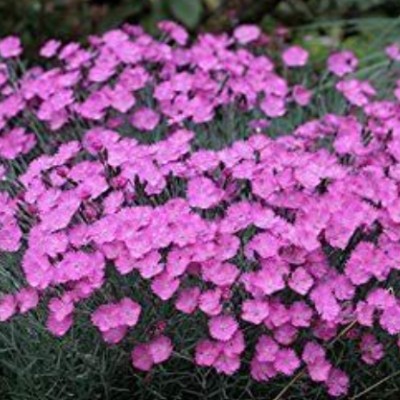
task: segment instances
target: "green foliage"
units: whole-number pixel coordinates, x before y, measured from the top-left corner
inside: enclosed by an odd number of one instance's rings
[[[168,4],[172,14],[176,19],[190,28],[195,28],[200,21],[202,14],[203,10],[203,6],[201,0],[171,0]]]

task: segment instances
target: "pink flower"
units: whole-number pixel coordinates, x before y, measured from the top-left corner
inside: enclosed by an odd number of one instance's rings
[[[16,219],[11,215],[4,215],[1,217],[0,215],[0,250],[8,252],[14,252],[18,251],[21,245],[22,233],[20,228],[17,223]]]
[[[125,325],[129,327],[134,327],[137,323],[139,319],[141,311],[141,308],[139,304],[135,302],[128,298],[123,298],[118,304],[120,320],[120,323]]]
[[[127,326],[123,325],[116,327],[108,330],[104,332],[102,332],[102,336],[104,341],[109,344],[116,344],[120,342],[125,336],[127,332],[128,328]]]
[[[275,361],[277,355],[279,350],[279,345],[270,337],[266,335],[262,335],[259,339],[256,346],[256,357],[258,361],[263,362],[271,362]]]
[[[298,369],[300,365],[300,361],[293,349],[280,349],[277,353],[273,364],[276,370],[286,375],[291,375]]]
[[[92,323],[102,332],[105,332],[109,330],[117,327],[121,325],[120,322],[118,312],[118,307],[114,304],[107,304],[99,307],[92,313],[91,318]]]
[[[155,364],[159,364],[169,359],[172,353],[173,349],[172,343],[170,339],[163,335],[161,335],[151,340],[148,344],[148,350]]]
[[[376,364],[380,360],[383,358],[384,354],[383,345],[377,341],[376,337],[372,334],[366,333],[361,337],[360,348],[362,355],[362,360],[366,363],[370,365]]]
[[[36,144],[36,140],[34,134],[30,133],[26,133],[25,128],[13,128],[13,129],[4,134],[0,138],[0,156],[9,160],[12,160],[23,154],[27,154]]]
[[[39,296],[37,291],[31,287],[27,287],[22,289],[16,294],[17,305],[18,304],[19,311],[23,314],[34,308],[38,305],[39,300]]]
[[[374,323],[374,317],[375,307],[366,303],[367,302],[361,301],[357,303],[356,312],[357,320],[360,325],[372,327]]]
[[[371,84],[365,81],[361,81],[354,79],[346,80],[339,81],[336,85],[337,90],[342,93],[351,104],[361,107],[367,105],[370,101],[370,97],[374,96],[376,93],[375,89],[371,85]]]
[[[251,375],[253,379],[259,382],[266,382],[277,375],[277,371],[275,369],[273,365],[273,363],[267,362],[261,362],[256,359],[258,358],[253,358],[251,362]]]
[[[400,307],[399,305],[395,305],[384,309],[379,321],[382,328],[386,330],[389,334],[393,335],[398,334],[400,333]]]
[[[209,290],[204,292],[200,295],[199,302],[199,308],[206,314],[211,316],[215,316],[221,313],[222,309],[221,299],[222,297],[222,291],[218,288],[214,290]]]
[[[154,294],[156,294],[161,300],[165,301],[171,298],[178,289],[180,284],[179,279],[172,277],[167,273],[163,271],[163,273],[155,277],[151,285],[151,288]]]
[[[19,38],[14,36],[9,36],[0,40],[0,56],[5,59],[10,58],[17,57],[22,53],[22,49],[21,42]]]
[[[40,50],[40,54],[42,57],[49,58],[54,57],[56,54],[61,45],[61,42],[53,39],[48,41],[47,41]]]
[[[320,360],[326,359],[325,358],[325,349],[320,345],[314,342],[307,342],[307,343],[304,347],[303,353],[302,354],[302,358],[304,362],[308,365],[309,364],[315,364]]]
[[[338,52],[331,55],[328,59],[328,70],[337,76],[342,77],[347,74],[354,72],[358,65],[358,60],[351,51],[346,50],[344,51]]]
[[[328,379],[326,383],[328,388],[328,393],[332,396],[336,397],[347,394],[349,385],[349,378],[345,373],[340,370],[335,368],[331,368]]]
[[[265,268],[256,273],[253,277],[255,286],[262,290],[265,295],[270,295],[281,290],[285,288],[285,282],[284,277],[286,272],[278,269],[277,267],[274,271],[272,268]]]
[[[229,341],[233,336],[239,327],[237,322],[232,316],[226,315],[222,315],[220,316],[216,316],[211,318],[208,323],[210,334],[213,338],[224,342]]]
[[[69,330],[72,326],[73,322],[73,318],[72,314],[67,315],[64,319],[58,319],[55,314],[51,313],[50,313],[47,320],[46,324],[47,328],[54,336],[61,337],[65,335]]]
[[[311,100],[312,96],[312,93],[302,85],[294,85],[292,95],[294,100],[297,104],[301,106],[305,106],[309,104]]]
[[[298,329],[289,323],[286,323],[276,328],[274,332],[274,337],[277,342],[283,345],[287,346],[293,343],[296,339],[298,333]]]
[[[318,344],[312,342],[308,342],[304,348],[302,356],[303,361],[307,364],[307,369],[310,376],[313,381],[318,382],[325,382],[328,380],[331,369],[331,365],[325,358],[325,349]]]
[[[269,305],[266,301],[260,300],[254,300],[250,299],[243,302],[241,318],[245,321],[250,322],[254,324],[259,324],[268,316],[269,312]]]
[[[162,31],[166,33],[177,43],[182,46],[183,46],[187,43],[189,36],[186,30],[180,25],[174,22],[170,21],[160,21],[157,26]]]
[[[195,361],[197,365],[202,366],[212,366],[215,362],[222,351],[222,347],[219,342],[214,342],[210,340],[201,340],[196,346],[195,357]]]
[[[200,293],[201,293],[200,289],[196,287],[190,288],[180,291],[178,298],[175,303],[175,306],[178,310],[187,314],[192,314],[198,306],[199,302]]]
[[[217,372],[220,373],[224,374],[229,376],[232,375],[239,370],[240,366],[240,357],[238,356],[228,356],[225,354],[221,354],[214,363],[213,365]]]
[[[314,303],[317,310],[323,320],[328,321],[334,321],[337,316],[339,315],[340,311],[340,306],[339,304],[333,295],[331,290],[325,285],[320,285],[311,292],[310,298]]]
[[[395,61],[400,61],[400,46],[396,43],[394,43],[386,47],[385,52],[388,57]]]
[[[237,356],[243,353],[245,349],[246,346],[245,339],[243,334],[239,329],[234,335],[232,339],[231,339],[227,342],[223,342],[221,347],[224,354],[230,357]]]
[[[367,303],[375,309],[384,310],[396,306],[397,302],[396,298],[389,290],[381,288],[377,288],[370,291],[367,296]]]
[[[320,359],[313,363],[308,364],[307,369],[311,379],[316,382],[325,382],[329,379],[329,375],[332,368],[332,366],[327,360],[323,359]]]
[[[16,300],[14,296],[10,294],[8,294],[0,298],[0,322],[4,322],[10,318],[15,314],[17,309],[17,305]]]
[[[156,128],[160,121],[160,116],[156,112],[149,108],[141,108],[134,113],[130,120],[132,125],[139,130],[147,131],[151,131]]]
[[[215,185],[213,181],[207,178],[203,177],[197,177],[188,181],[187,195],[190,206],[199,208],[204,209],[210,208],[216,206],[223,198],[224,192]]]
[[[141,308],[139,304],[128,298],[123,298],[120,302],[107,304],[98,307],[93,313],[91,317],[92,322],[104,335],[108,336],[112,335],[114,331],[118,337],[118,333],[123,331],[115,331],[116,328],[127,327],[134,327],[138,322],[141,312]]]
[[[232,285],[236,280],[239,274],[239,271],[236,266],[230,263],[221,263],[217,261],[209,261],[205,262],[202,266],[202,274],[205,281],[209,281],[213,283],[218,286],[224,287]]]
[[[147,344],[140,344],[136,346],[135,346],[131,353],[131,358],[133,366],[138,369],[142,371],[150,371],[154,364],[154,361],[149,351],[149,348]]]
[[[309,56],[308,52],[300,46],[295,45],[290,47],[283,52],[282,57],[284,62],[287,67],[301,67],[307,64],[307,63]]]
[[[307,270],[302,267],[298,267],[291,275],[288,283],[290,288],[296,292],[302,295],[306,295],[313,285],[314,281],[311,275],[307,271]]]
[[[249,43],[253,42],[259,38],[261,34],[261,31],[259,27],[255,25],[241,25],[235,29],[234,32],[234,36],[235,38],[240,44],[245,45]]]
[[[306,327],[310,326],[311,322],[314,312],[305,302],[301,301],[297,301],[292,304],[289,311],[291,318],[291,324],[296,327]]]
[[[274,95],[266,95],[264,99],[262,101],[260,105],[261,110],[269,117],[272,118],[282,117],[286,113],[285,100],[283,97]]]

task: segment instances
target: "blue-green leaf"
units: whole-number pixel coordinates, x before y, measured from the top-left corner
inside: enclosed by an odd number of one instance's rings
[[[168,4],[169,4],[170,9],[175,18],[185,25],[190,28],[195,28],[200,21],[202,15],[203,9],[203,5],[201,0],[169,0]]]

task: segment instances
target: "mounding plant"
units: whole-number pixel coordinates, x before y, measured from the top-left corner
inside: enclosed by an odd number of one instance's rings
[[[400,304],[398,294],[400,200],[399,195],[400,126],[399,45],[387,46],[379,75],[367,80],[356,56],[349,50],[333,50],[322,74],[314,71],[306,49],[286,42],[284,29],[268,36],[254,25],[239,25],[232,34],[203,34],[191,41],[185,29],[173,22],[162,21],[158,40],[132,24],[91,38],[89,47],[50,40],[39,50],[44,64],[26,67],[21,60],[22,44],[16,36],[0,40],[0,127],[1,186],[0,237],[1,260],[0,339],[4,349],[0,365],[6,378],[1,390],[10,398],[30,398],[17,392],[16,386],[30,388],[32,396],[44,398],[94,398],[129,398],[129,393],[141,393],[143,398],[179,398],[179,392],[211,398],[283,398],[296,382],[302,396],[357,397],[365,396],[371,389],[350,385],[360,377],[353,357],[366,365],[366,376],[397,354],[400,329]],[[62,369],[35,374],[36,365],[46,369],[46,360],[71,367],[72,378]],[[53,351],[42,355],[33,348],[44,343]],[[27,363],[22,376],[13,363]],[[56,383],[47,383],[47,376],[57,376]],[[109,372],[109,383],[97,383]]]

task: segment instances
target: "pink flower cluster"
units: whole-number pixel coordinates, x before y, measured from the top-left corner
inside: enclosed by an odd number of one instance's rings
[[[5,294],[0,300],[0,322],[36,307],[40,296],[58,291],[60,295],[49,300],[47,326],[52,334],[63,337],[70,329],[81,304],[106,286],[110,264],[118,275],[132,276],[147,294],[133,300],[127,297],[101,305],[91,313],[91,321],[108,344],[118,344],[141,323],[148,297],[170,304],[182,316],[201,315],[205,321],[204,336],[195,346],[193,357],[197,366],[214,368],[218,373],[233,375],[248,361],[251,377],[263,383],[280,374],[290,376],[303,367],[312,381],[322,383],[333,397],[347,394],[350,377],[329,360],[328,344],[350,324],[358,326],[354,334],[343,339],[357,341],[362,361],[372,365],[384,357],[385,347],[376,338],[375,329],[394,339],[400,332],[400,300],[387,284],[400,268],[397,256],[400,249],[400,104],[396,97],[379,101],[373,84],[351,76],[359,61],[348,51],[333,54],[327,62],[338,90],[352,107],[343,115],[329,114],[299,124],[292,134],[273,139],[263,134],[272,119],[284,116],[289,108],[308,106],[312,93],[300,83],[282,79],[277,70],[303,67],[308,61],[308,52],[295,45],[284,50],[280,67],[259,51],[268,39],[257,27],[247,25],[237,28],[232,36],[203,34],[191,44],[185,29],[169,21],[159,24],[168,41],[158,41],[132,25],[90,39],[90,48],[50,41],[40,50],[43,57],[56,59],[55,68],[32,67],[11,86],[5,67],[0,100],[0,155],[9,180],[11,159],[19,165],[9,193],[0,193],[0,250],[23,253],[22,269],[27,286],[14,294]],[[220,113],[228,113],[231,106],[242,114],[252,113],[245,137],[220,150],[200,148],[198,137]],[[132,352],[132,366],[145,372],[169,359],[180,344],[173,344],[173,330],[166,328],[166,334],[157,332],[145,343],[136,344]],[[16,38],[0,40],[0,55],[5,65],[19,55],[22,47]],[[35,120],[35,126],[27,129],[15,127],[15,122],[26,114]],[[338,263],[331,262],[331,253],[338,253]]]
[[[283,116],[294,100],[303,106],[309,103],[311,95],[305,87],[291,88],[286,80],[278,74],[270,57],[253,53],[246,44],[260,50],[268,39],[257,27],[246,25],[237,28],[233,36],[204,34],[192,43],[188,44],[188,34],[179,26],[171,22],[161,22],[160,29],[166,36],[167,41],[161,42],[148,35],[139,27],[127,25],[122,29],[108,32],[101,37],[90,37],[90,48],[84,48],[78,43],[63,44],[51,39],[42,48],[39,55],[56,63],[53,68],[34,67],[25,72],[16,84],[10,84],[6,64],[0,62],[0,127],[5,127],[12,118],[21,116],[26,109],[50,130],[58,131],[79,119],[90,123],[107,120],[109,127],[128,129],[134,128],[142,133],[152,131],[161,126],[179,124],[189,121],[200,123],[212,121],[220,107],[226,107],[243,98],[243,110],[261,109],[267,116],[273,118]],[[289,67],[303,67],[308,61],[308,52],[297,45],[284,51],[282,62]],[[21,55],[20,41],[11,37],[0,41],[0,56],[6,61]],[[12,141],[17,141],[20,136],[15,133],[0,147],[13,148]],[[29,146],[27,141],[24,149],[14,149],[14,153],[23,155]],[[149,107],[149,102],[157,107]]]
[[[142,371],[147,371],[152,370],[153,366],[164,362],[169,359],[172,353],[173,349],[172,341],[164,335],[159,335],[151,340],[150,342],[136,345],[133,350],[131,354],[132,359],[132,363],[134,367]]]
[[[115,344],[122,340],[126,334],[128,329],[134,327],[138,322],[141,311],[140,305],[128,298],[126,298],[117,303],[102,305],[95,311],[93,313],[91,317],[92,323],[101,331],[106,342]]]

